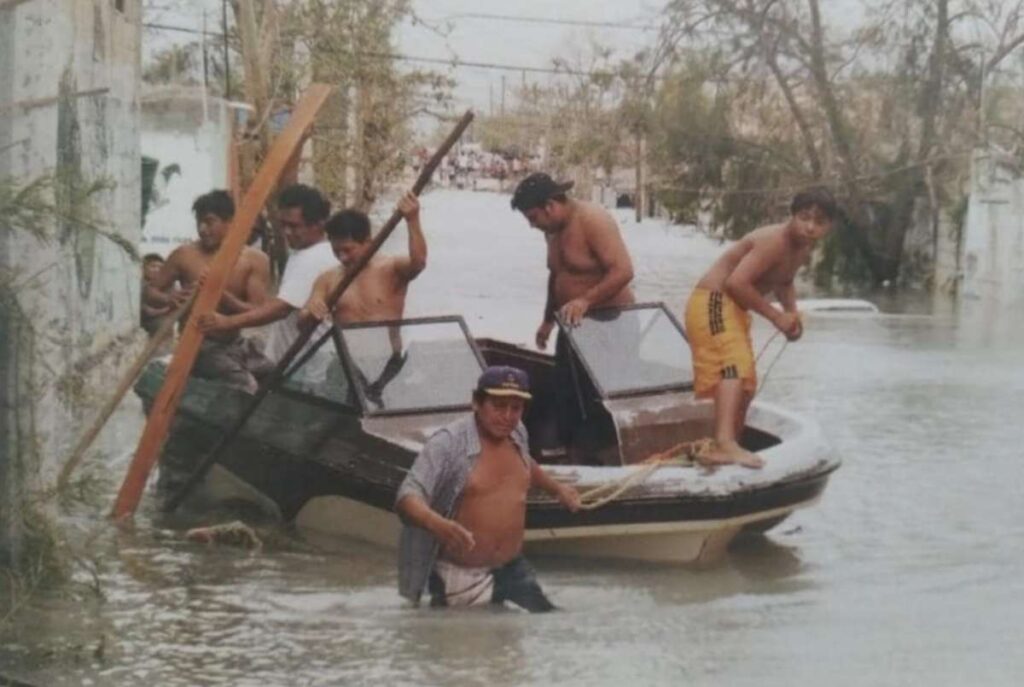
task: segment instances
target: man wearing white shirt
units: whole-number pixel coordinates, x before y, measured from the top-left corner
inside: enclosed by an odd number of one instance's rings
[[[265,352],[267,357],[276,362],[281,359],[298,336],[298,312],[309,298],[315,281],[321,273],[336,266],[337,260],[325,235],[324,224],[330,213],[330,203],[317,189],[301,184],[295,184],[282,190],[277,198],[279,223],[283,227],[291,252],[276,297],[266,299],[262,305],[246,312],[229,315],[211,313],[200,317],[199,327],[206,334],[259,326],[274,323],[270,329]]]

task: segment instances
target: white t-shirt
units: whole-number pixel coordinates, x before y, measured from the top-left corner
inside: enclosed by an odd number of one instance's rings
[[[298,324],[299,311],[309,299],[316,278],[325,271],[338,266],[339,262],[335,256],[328,241],[324,240],[307,248],[294,251],[290,255],[276,296],[295,308],[287,317],[270,325],[267,340],[265,355],[276,363],[282,358],[299,335]],[[310,341],[316,340],[329,327],[325,323],[317,331]]]

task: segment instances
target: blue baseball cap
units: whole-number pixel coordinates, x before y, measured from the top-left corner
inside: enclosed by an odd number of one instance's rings
[[[530,392],[529,378],[526,372],[518,368],[507,366],[491,366],[486,368],[479,378],[476,391],[495,396],[514,396],[529,400],[533,398]]]

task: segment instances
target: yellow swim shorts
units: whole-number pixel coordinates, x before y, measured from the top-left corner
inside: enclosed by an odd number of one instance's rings
[[[694,385],[697,398],[711,397],[721,379],[742,379],[744,391],[753,394],[758,386],[750,332],[751,324],[751,315],[723,292],[696,287],[687,304],[684,318],[686,334],[690,345],[694,371]]]

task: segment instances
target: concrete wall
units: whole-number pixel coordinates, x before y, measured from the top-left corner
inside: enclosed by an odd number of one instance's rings
[[[0,227],[0,284],[6,284],[0,321],[0,496],[5,526],[0,532],[0,559],[19,553],[19,531],[11,516],[21,494],[50,484],[84,418],[91,414],[90,402],[108,388],[126,343],[136,336],[140,267],[116,241],[63,216],[43,223],[44,240]],[[85,185],[105,180],[110,187],[90,197],[104,231],[132,246],[140,237],[140,166],[137,122],[141,17],[140,0],[5,0],[0,3],[0,178],[23,184],[47,175],[56,175],[51,199],[64,214]]]
[[[1008,306],[1024,306],[1024,178],[1014,174],[1010,165],[1001,164],[998,151],[980,150],[975,152],[972,168],[972,188],[965,225],[961,263],[963,278],[961,293],[967,299],[981,299]]]

